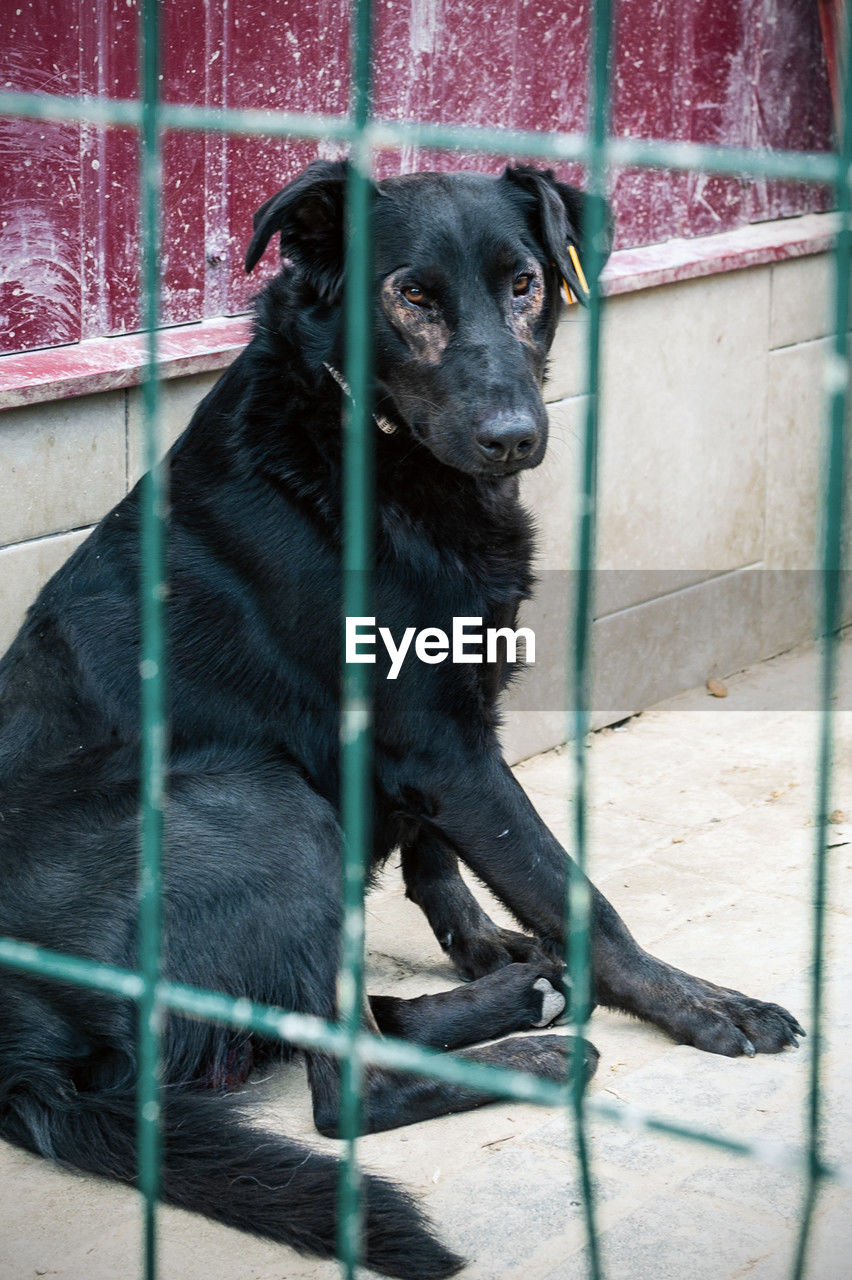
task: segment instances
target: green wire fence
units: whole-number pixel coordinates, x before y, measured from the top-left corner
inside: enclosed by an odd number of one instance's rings
[[[136,1002],[139,1008],[138,1181],[143,1203],[144,1280],[157,1276],[156,1213],[160,1179],[159,1032],[166,1010],[281,1039],[298,1048],[319,1049],[342,1059],[342,1133],[347,1145],[341,1166],[339,1256],[347,1280],[355,1275],[360,1253],[360,1189],[356,1151],[364,1065],[373,1064],[465,1085],[496,1096],[568,1109],[573,1117],[593,1280],[602,1275],[586,1127],[588,1113],[639,1129],[686,1139],[802,1173],[804,1186],[798,1241],[790,1273],[797,1280],[805,1274],[809,1230],[821,1182],[852,1182],[852,1170],[827,1165],[820,1144],[824,911],[827,889],[827,821],[830,810],[832,710],[840,613],[848,371],[846,344],[852,259],[852,77],[845,77],[839,145],[834,153],[773,152],[609,137],[611,0],[596,0],[592,15],[589,131],[585,134],[529,132],[371,119],[371,0],[353,0],[351,106],[347,117],[167,105],[159,101],[160,3],[142,0],[141,96],[138,101],[92,100],[0,91],[0,115],[134,127],[140,132],[144,313],[148,355],[143,383],[146,469],[142,524],[141,641],[142,786],[138,972],[105,965],[0,937],[0,965],[115,994]],[[344,615],[370,616],[372,527],[371,332],[364,320],[371,306],[370,176],[373,152],[403,145],[585,163],[593,202],[584,251],[590,290],[587,332],[587,408],[583,445],[577,589],[572,640],[575,858],[581,872],[587,865],[585,740],[589,729],[589,681],[596,501],[601,307],[598,281],[607,169],[612,165],[689,170],[832,184],[840,215],[834,270],[834,340],[825,375],[824,524],[822,538],[821,701],[813,878],[813,950],[806,1146],[802,1149],[745,1141],[583,1095],[582,1090],[364,1033],[360,1025],[364,964],[364,870],[371,839],[371,667],[353,663],[345,669],[341,729],[344,927],[338,1024],[163,980],[160,968],[160,898],[167,731],[166,655],[164,642],[166,473],[161,463],[157,354],[162,133],[167,129],[337,140],[348,144],[352,161],[347,198],[346,375],[351,389],[344,429]],[[565,896],[571,927],[567,959],[573,983],[571,1017],[582,1034],[589,989],[589,898],[581,877],[572,877]]]

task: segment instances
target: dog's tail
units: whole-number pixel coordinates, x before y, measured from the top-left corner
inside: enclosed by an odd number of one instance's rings
[[[165,1097],[163,1132],[162,1196],[166,1202],[198,1212],[228,1225],[284,1243],[304,1252],[331,1258],[335,1253],[339,1161],[251,1125],[239,1097],[180,1090]],[[0,1136],[65,1165],[132,1184],[136,1180],[135,1106],[132,1094],[70,1093],[48,1099],[27,1088],[10,1096],[0,1108]],[[370,1174],[363,1179],[364,1263],[385,1275],[421,1280],[451,1276],[459,1270],[463,1261],[438,1242],[421,1210],[393,1183]]]

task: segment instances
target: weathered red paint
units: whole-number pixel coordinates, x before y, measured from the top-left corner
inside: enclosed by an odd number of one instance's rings
[[[617,251],[609,260],[602,277],[603,292],[608,296],[827,251],[832,246],[837,230],[836,214],[812,214],[789,220],[753,224],[710,236],[668,240],[662,243]],[[116,337],[85,340],[76,344],[0,357],[0,410],[136,385],[141,381],[147,352],[143,335],[133,334]],[[220,318],[162,331],[158,341],[158,366],[161,378],[170,378],[227,367],[251,336],[248,316],[230,319]]]
[[[82,336],[80,156],[79,130],[74,125],[47,125],[20,120],[0,119],[0,320],[0,351],[75,342]],[[23,13],[23,0],[18,0],[22,15],[13,12],[1,22],[5,29],[0,56],[0,83],[6,87],[59,94],[80,92],[79,24],[75,10],[65,21],[56,21],[53,0],[32,0]],[[3,0],[7,12],[13,0]]]
[[[830,103],[816,7],[811,0],[619,0],[613,83],[613,131],[640,137],[812,149],[830,145]],[[0,121],[0,148],[5,170],[0,232],[0,351],[17,351],[135,330],[139,325],[137,141],[132,131]],[[472,0],[376,0],[376,113],[388,117],[548,129],[582,129],[587,108],[588,0],[512,0],[484,10]],[[348,0],[164,0],[163,96],[169,101],[343,113],[347,98]],[[241,266],[254,208],[316,154],[335,154],[334,146],[272,140],[171,134],[164,142],[163,319],[168,325],[242,311],[270,263],[248,282]],[[0,83],[15,88],[122,97],[137,96],[136,0],[0,0],[6,51],[0,55]],[[825,192],[798,185],[646,171],[614,173],[612,187],[621,247],[730,230],[742,224],[827,208]],[[378,173],[462,164],[494,171],[503,163],[495,157],[458,157],[407,150],[377,157]],[[577,167],[563,167],[563,177],[579,179]]]
[[[0,410],[138,385],[142,380],[147,357],[147,344],[144,334],[135,333],[116,337],[88,339],[72,345],[7,355],[0,360]],[[201,323],[164,330],[158,337],[158,370],[162,378],[182,376],[223,368],[232,361],[250,338],[250,323],[248,317],[212,319]]]

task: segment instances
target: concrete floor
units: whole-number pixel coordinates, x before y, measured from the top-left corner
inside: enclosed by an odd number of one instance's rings
[[[814,765],[816,657],[801,651],[755,667],[729,681],[729,697],[716,701],[702,688],[654,707],[621,728],[597,733],[591,744],[593,877],[648,948],[688,970],[788,1006],[807,1026]],[[398,1179],[419,1195],[447,1242],[469,1258],[468,1280],[581,1280],[585,1275],[582,1211],[567,1125],[562,1115],[528,1106],[496,1103],[473,1113],[367,1138],[360,1143],[364,1165]],[[678,1140],[632,1132],[605,1119],[590,1125],[604,1265],[609,1280],[780,1280],[788,1274],[801,1191],[796,1175]],[[803,1140],[808,1050],[733,1061],[670,1044],[658,1031],[599,1010],[589,1030],[602,1058],[590,1090],[620,1107],[632,1106],[737,1136],[791,1145]],[[139,1275],[139,1214],[133,1192],[55,1170],[11,1148],[0,1146],[0,1279],[129,1280]],[[828,939],[825,1154],[830,1161],[850,1161],[849,1054],[852,1025],[848,993],[852,959],[848,914],[852,842],[852,638],[841,646],[842,683],[838,703]],[[160,1214],[163,1280],[332,1280],[338,1269],[169,1208]],[[417,910],[403,898],[397,872],[392,866],[368,906],[371,990],[405,995],[452,986],[454,978]],[[815,1280],[847,1280],[852,1273],[852,1207],[848,1190],[823,1191],[814,1223],[808,1274]],[[321,1147],[334,1147],[312,1133],[303,1070],[296,1064],[252,1085],[264,1111],[285,1131]],[[554,751],[520,765],[517,773],[545,820],[567,840],[569,756]]]

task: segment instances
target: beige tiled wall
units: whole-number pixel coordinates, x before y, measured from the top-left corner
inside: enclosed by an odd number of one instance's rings
[[[132,388],[0,412],[0,653],[6,649],[17,631],[26,610],[46,581],[87,535],[93,526],[133,485],[140,474],[141,428],[140,390]],[[184,429],[196,404],[217,379],[213,373],[162,383],[161,400],[165,438],[170,444]]]
[[[90,532],[86,528],[16,543],[0,548],[0,648],[5,649],[13,638],[28,608],[41,588]]]
[[[812,634],[816,548],[821,512],[819,464],[822,363],[826,352],[828,267],[826,257],[813,257],[655,288],[614,298],[606,304],[602,364],[600,491],[596,592],[594,718],[597,725],[621,718],[667,695],[791,646]],[[131,389],[0,413],[0,649],[6,647],[40,586],[138,477],[140,469],[141,406],[139,389]],[[556,335],[548,387],[552,437],[544,465],[524,478],[523,493],[539,524],[539,591],[526,613],[540,638],[537,661],[507,699],[506,753],[516,759],[564,740],[567,656],[584,416],[584,315],[574,307]],[[166,435],[175,439],[216,377],[204,374],[163,384]]]
[[[0,547],[88,525],[95,521],[124,495],[126,482],[126,439],[123,391],[6,411],[0,418]]]
[[[218,375],[203,373],[162,383],[161,402],[163,417],[163,431],[169,444],[173,443],[187,426],[196,407],[217,380]],[[130,488],[137,482],[143,471],[143,436],[144,424],[141,388],[131,388],[127,394],[128,478]]]
[[[595,589],[593,724],[613,723],[666,696],[790,647],[814,635],[821,499],[820,473],[822,366],[827,349],[829,268],[826,256],[800,259],[615,297],[607,303],[602,360],[600,491]],[[579,468],[584,411],[583,316],[575,309],[558,334],[550,384],[552,445],[541,469],[524,480],[524,491],[541,527],[539,598],[526,609],[527,620],[544,639],[531,668],[508,695],[504,741],[509,758],[519,759],[564,739],[571,615],[569,570],[574,566]],[[852,592],[847,591],[846,618],[852,617]]]

